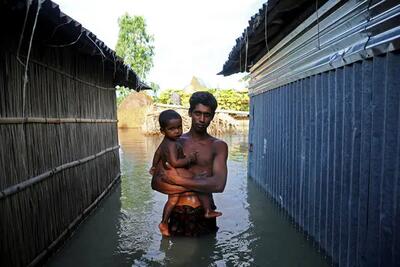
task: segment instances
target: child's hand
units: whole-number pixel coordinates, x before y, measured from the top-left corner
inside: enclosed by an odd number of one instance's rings
[[[197,160],[197,153],[198,153],[196,150],[195,152],[191,152],[188,157],[190,161],[191,164],[196,162]]]

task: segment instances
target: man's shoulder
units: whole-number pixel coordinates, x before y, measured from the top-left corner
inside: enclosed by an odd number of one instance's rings
[[[210,140],[215,144],[226,144],[226,142],[220,139],[213,136],[210,136]]]
[[[227,146],[226,142],[213,136],[209,135],[204,141],[211,143],[212,146]],[[184,142],[190,140],[191,140],[191,136],[187,133],[184,134],[183,133],[179,139],[180,142]]]
[[[220,150],[224,151],[227,150],[228,147],[226,142],[222,140],[215,137],[211,137],[212,143],[213,148],[217,150],[215,151],[222,151]]]
[[[190,139],[188,133],[185,133],[181,135],[177,141],[177,143],[180,143],[178,144],[183,145],[186,141]]]
[[[189,137],[189,133],[187,132],[188,133],[183,133],[180,137],[179,139],[188,139]]]

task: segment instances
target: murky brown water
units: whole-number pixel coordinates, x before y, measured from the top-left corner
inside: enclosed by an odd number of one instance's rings
[[[119,131],[122,178],[121,183],[88,219],[82,224],[74,235],[58,253],[49,260],[48,266],[286,266],[329,266],[325,260],[295,228],[284,215],[247,176],[247,135],[221,136],[229,144],[228,175],[228,182],[224,193],[214,195],[218,209],[224,213],[217,222],[220,229],[216,235],[199,238],[162,238],[157,229],[166,196],[153,191],[150,186],[150,177],[147,172],[151,164],[152,156],[161,139],[156,137],[144,137],[134,130]]]

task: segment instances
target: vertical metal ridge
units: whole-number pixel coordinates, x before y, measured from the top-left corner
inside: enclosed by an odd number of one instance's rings
[[[393,254],[392,258],[392,262],[397,263],[395,262],[400,262],[400,229],[399,225],[400,217],[400,211],[399,207],[400,203],[400,102],[397,109],[398,109],[397,115],[398,113],[397,124],[397,140],[396,157],[395,164],[396,168],[395,172],[394,189],[394,214],[393,218],[392,223],[394,230],[394,238],[392,248]]]

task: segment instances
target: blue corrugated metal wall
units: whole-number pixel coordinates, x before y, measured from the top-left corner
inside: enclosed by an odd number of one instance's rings
[[[251,97],[249,142],[251,147],[249,155],[249,176],[258,182],[332,258],[334,262],[342,266],[400,266],[400,98],[400,53],[389,53],[384,55],[361,61],[333,70],[306,78],[258,95]]]

